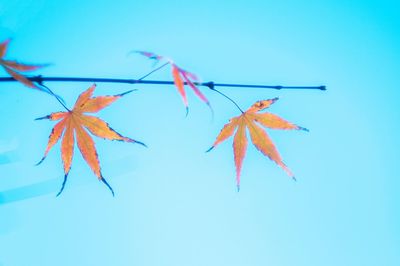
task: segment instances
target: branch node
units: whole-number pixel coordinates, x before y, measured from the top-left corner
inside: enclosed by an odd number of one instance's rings
[[[205,86],[212,90],[214,90],[215,85],[214,82],[210,81],[212,82],[201,83],[201,85]]]
[[[40,85],[43,86],[43,82],[44,82],[42,75],[38,75],[33,77],[32,78],[31,80],[36,82]]]

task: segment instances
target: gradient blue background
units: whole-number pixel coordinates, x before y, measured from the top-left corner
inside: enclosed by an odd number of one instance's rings
[[[140,56],[125,56],[131,50],[148,50],[172,57],[181,66],[198,74],[206,81],[292,85],[327,85],[329,91],[273,91],[258,89],[221,89],[245,108],[257,100],[279,96],[280,100],[270,110],[288,120],[309,128],[310,132],[270,132],[286,163],[295,172],[298,182],[294,182],[280,169],[251,146],[245,159],[240,193],[236,193],[231,139],[210,153],[204,153],[229,118],[239,114],[233,105],[215,93],[202,88],[216,110],[214,121],[204,104],[189,92],[190,112],[188,118],[174,86],[136,85],[138,90],[98,114],[121,133],[145,142],[150,148],[98,139],[97,146],[104,174],[117,193],[113,199],[106,187],[98,182],[80,155],[76,152],[67,186],[61,197],[55,198],[63,177],[59,146],[52,150],[45,162],[37,167],[33,166],[42,156],[53,122],[32,120],[63,108],[52,98],[14,83],[0,83],[0,266],[100,265],[195,266],[336,265],[400,265],[400,182],[398,170],[400,141],[400,77],[400,6],[397,1],[102,1],[0,0],[0,39],[13,38],[7,58],[18,58],[25,62],[55,64],[36,73],[48,76],[79,76],[121,78],[136,78],[151,70],[151,63]],[[46,83],[72,106],[78,95],[91,84],[85,83]],[[98,84],[97,95],[119,93],[133,87],[120,84]],[[170,79],[170,72],[165,69],[153,75],[152,79]]]

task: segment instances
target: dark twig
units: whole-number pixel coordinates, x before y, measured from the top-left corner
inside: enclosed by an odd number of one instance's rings
[[[172,81],[148,80],[136,79],[125,79],[103,78],[90,78],[68,77],[51,77],[34,76],[30,77],[26,77],[30,80],[34,82],[44,81],[49,82],[84,82],[107,83],[114,83],[137,84],[143,84],[166,85],[172,85],[175,83]],[[249,88],[254,88],[273,89],[280,90],[284,89],[297,90],[326,90],[326,86],[292,86],[270,85],[263,85],[241,84],[215,83],[209,82],[203,82],[199,83],[194,84],[200,86],[205,86],[211,89],[213,87],[226,87]],[[16,80],[11,77],[0,77],[0,82],[12,82]],[[155,73],[153,72],[159,69],[155,69],[150,73]],[[145,75],[146,78],[149,75]]]
[[[174,85],[174,81],[148,80],[143,80],[145,78],[169,64],[169,61],[159,67],[149,72],[149,73],[138,79],[126,79],[104,78],[90,78],[68,77],[45,77],[39,76],[27,77],[30,81],[35,82],[48,89],[51,94],[68,110],[69,110],[62,102],[57,95],[54,94],[50,89],[43,85],[43,81],[54,82],[83,82],[106,83],[114,83],[137,84],[169,85]],[[205,86],[221,95],[233,103],[242,113],[244,112],[235,101],[226,95],[215,88],[216,87],[248,88],[260,88],[264,89],[287,90],[326,90],[326,86],[293,86],[271,85],[264,85],[242,84],[219,83],[209,82],[196,82],[195,85],[198,86]],[[0,82],[9,82],[16,81],[13,77],[0,77]],[[184,82],[185,86],[189,83]]]
[[[291,86],[271,85],[261,85],[241,84],[234,84],[218,83],[214,83],[214,87],[229,87],[248,88],[258,88],[271,89],[280,90],[284,89],[288,90],[326,90],[326,86]],[[205,85],[206,87],[206,84],[202,84]]]

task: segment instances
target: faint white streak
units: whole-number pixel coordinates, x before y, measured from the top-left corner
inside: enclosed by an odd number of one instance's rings
[[[0,165],[2,164],[6,164],[14,162],[19,160],[18,155],[16,152],[17,149],[19,145],[18,141],[15,139],[10,140],[12,141],[6,141],[0,140]]]

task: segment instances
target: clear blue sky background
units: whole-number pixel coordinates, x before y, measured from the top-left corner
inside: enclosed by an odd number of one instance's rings
[[[295,172],[298,182],[294,182],[280,169],[250,145],[244,162],[241,191],[236,193],[231,139],[210,153],[204,153],[229,118],[239,114],[234,106],[216,93],[202,88],[216,110],[214,121],[205,105],[189,92],[190,112],[188,118],[174,86],[135,85],[138,90],[98,114],[122,134],[138,139],[149,145],[148,149],[135,145],[98,139],[97,146],[104,174],[116,192],[115,199],[94,176],[79,154],[75,154],[72,170],[64,193],[56,199],[63,173],[58,145],[41,166],[33,166],[43,154],[53,123],[33,119],[63,109],[53,98],[15,83],[0,83],[0,266],[98,265],[194,266],[337,265],[400,265],[400,182],[398,170],[400,141],[399,73],[400,65],[400,6],[397,1],[102,1],[0,0],[0,40],[13,37],[8,56],[26,62],[55,64],[36,73],[48,76],[79,76],[121,78],[136,78],[151,70],[151,63],[140,56],[125,56],[131,50],[148,50],[172,57],[181,66],[198,74],[206,81],[295,85],[327,85],[329,91],[273,91],[258,89],[221,89],[245,108],[257,100],[279,96],[280,100],[269,110],[287,119],[310,129],[310,133],[273,131],[271,135],[288,166]],[[85,83],[47,83],[72,106],[78,95],[91,84]],[[120,84],[98,84],[97,95],[119,93],[134,87]],[[153,75],[152,79],[170,79],[170,72],[166,69]]]

